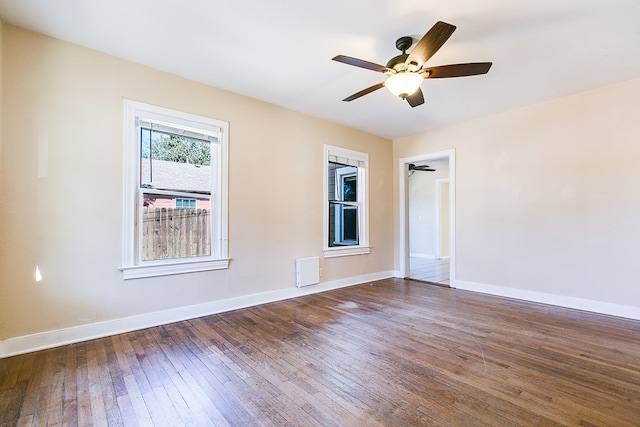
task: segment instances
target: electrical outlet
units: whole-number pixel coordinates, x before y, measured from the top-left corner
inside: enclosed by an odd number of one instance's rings
[[[320,266],[319,271],[319,276],[322,276],[322,269]]]

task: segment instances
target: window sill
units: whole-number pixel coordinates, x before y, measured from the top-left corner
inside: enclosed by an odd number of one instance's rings
[[[329,258],[345,256],[358,255],[364,255],[370,253],[370,246],[351,246],[349,247],[344,247],[328,248],[323,250],[324,258]]]
[[[153,277],[179,274],[224,269],[228,269],[230,259],[214,259],[216,260],[178,262],[174,263],[127,266],[119,267],[123,274],[124,280]]]

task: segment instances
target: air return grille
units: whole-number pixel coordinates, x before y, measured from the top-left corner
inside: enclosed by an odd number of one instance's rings
[[[319,283],[319,257],[312,257],[300,258],[296,259],[296,286],[299,287],[307,286]]]

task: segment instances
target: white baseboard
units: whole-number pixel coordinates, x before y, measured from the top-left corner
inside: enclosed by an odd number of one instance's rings
[[[204,316],[291,298],[323,292],[373,281],[394,277],[395,271],[385,271],[326,282],[302,288],[291,288],[183,307],[100,322],[12,338],[0,342],[0,359],[12,356],[108,336]]]
[[[413,253],[410,253],[409,255],[410,257],[426,259],[436,259],[436,256],[432,254]]]
[[[457,280],[451,286],[458,289],[517,299],[574,309],[582,310],[596,313],[632,319],[636,320],[640,320],[640,307],[617,304],[566,296],[498,286],[465,281]]]

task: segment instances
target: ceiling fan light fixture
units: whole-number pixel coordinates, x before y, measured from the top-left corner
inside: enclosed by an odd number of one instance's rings
[[[407,50],[413,45],[413,38],[409,36],[399,38],[396,42],[396,46],[402,53],[389,60],[386,66],[364,60],[343,55],[337,55],[331,60],[385,74],[387,79],[353,94],[343,99],[344,103],[352,101],[386,86],[393,95],[405,99],[411,108],[424,104],[424,95],[420,87],[422,80],[429,78],[444,78],[470,76],[486,74],[492,66],[492,62],[451,64],[426,68],[421,67],[436,53],[455,31],[456,26],[444,22],[438,21],[415,45],[409,54]]]
[[[421,74],[406,71],[408,72],[401,72],[393,74],[387,78],[384,84],[391,93],[395,96],[397,96],[403,99],[413,94],[420,86],[424,78]]]

